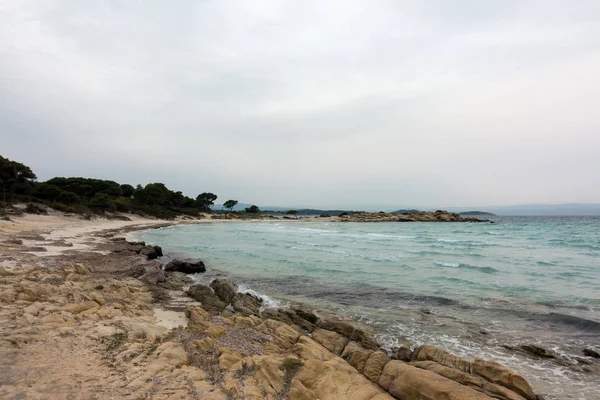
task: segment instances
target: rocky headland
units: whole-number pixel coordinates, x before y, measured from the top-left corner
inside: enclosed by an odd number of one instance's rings
[[[202,273],[206,267],[199,260],[162,261],[162,248],[141,243],[131,243],[120,237],[127,230],[159,226],[162,221],[143,221],[121,222],[94,227],[94,221],[87,221],[66,235],[59,234],[64,227],[56,226],[38,230],[3,229],[0,240],[0,393],[2,399],[50,398],[55,399],[357,399],[470,399],[535,400],[540,398],[523,377],[491,360],[466,360],[432,346],[394,348],[391,352],[382,349],[368,327],[300,304],[283,309],[265,309],[260,299],[246,293],[239,293],[234,282],[219,278],[206,285],[196,284],[186,273]]]

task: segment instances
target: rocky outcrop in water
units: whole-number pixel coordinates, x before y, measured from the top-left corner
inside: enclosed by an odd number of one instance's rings
[[[412,212],[404,214],[394,214],[382,212],[355,212],[343,214],[338,217],[334,217],[331,219],[342,222],[492,222],[488,220],[482,220],[474,217],[462,216],[458,214],[440,210],[433,212],[426,212],[424,211]]]
[[[181,260],[177,259],[169,262],[163,269],[167,272],[179,272],[187,274],[202,273],[206,272],[206,268],[204,262],[199,260]]]

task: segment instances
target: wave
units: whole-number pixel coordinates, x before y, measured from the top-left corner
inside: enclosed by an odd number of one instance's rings
[[[272,308],[285,308],[286,304],[279,300],[273,298],[264,294],[257,292],[245,284],[241,283],[242,284],[238,284],[237,291],[240,293],[244,293],[249,294],[262,300],[261,311],[265,309]]]
[[[468,264],[456,263],[435,261],[434,264],[442,267],[451,268],[456,268],[469,269],[477,271],[484,273],[496,273],[500,272],[500,271],[492,267],[477,266]]]

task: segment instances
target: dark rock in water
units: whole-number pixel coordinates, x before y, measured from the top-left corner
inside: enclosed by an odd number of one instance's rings
[[[366,349],[377,350],[379,345],[374,338],[367,334],[364,330],[355,327],[349,323],[331,319],[326,319],[319,322],[319,328],[336,332],[347,337],[347,338],[360,344]]]
[[[249,294],[245,293],[237,293],[232,303],[233,310],[246,316],[253,315],[258,315],[262,304],[262,300],[255,297]]]
[[[397,360],[408,362],[412,361],[413,351],[408,348],[404,346],[400,346],[402,347],[392,349],[392,354],[391,358]]]
[[[139,250],[138,254],[146,256],[148,260],[153,260],[158,258],[158,255],[154,247],[149,245],[143,247]]]
[[[588,348],[584,348],[583,350],[583,354],[586,356],[600,359],[600,353],[592,349]]]
[[[555,358],[555,354],[550,350],[544,348],[533,344],[529,344],[527,345],[522,345],[521,344],[520,349],[528,353],[539,357],[546,358]]]
[[[20,239],[10,239],[5,241],[6,244],[21,245],[23,245],[23,241]]]
[[[203,308],[210,313],[216,315],[223,311],[228,306],[218,298],[213,292],[211,288],[205,285],[197,284],[191,286],[188,290],[187,295],[202,303],[202,308]]]
[[[224,279],[215,279],[210,283],[210,287],[212,288],[214,292],[220,299],[222,301],[226,304],[233,303],[236,296],[236,285],[231,281]]]
[[[317,325],[320,319],[313,312],[307,308],[301,306],[293,307],[293,311],[300,317],[314,325]]]
[[[159,246],[154,246],[154,249],[158,257],[162,257],[163,256],[163,252],[161,247]]]
[[[197,261],[187,260],[181,260],[177,259],[170,262],[165,266],[164,270],[168,272],[181,272],[186,274],[201,273],[205,272],[206,268],[203,262],[199,260]]]
[[[144,241],[139,241],[137,242],[133,241],[131,242],[127,241],[127,243],[131,246],[139,246],[143,247],[147,245],[146,244]],[[119,239],[118,237],[117,239]]]

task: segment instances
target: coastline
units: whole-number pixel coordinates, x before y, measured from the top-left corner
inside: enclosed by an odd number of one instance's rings
[[[37,282],[49,281],[55,279],[64,279],[64,284],[69,284],[69,292],[71,296],[75,295],[77,301],[63,305],[62,310],[58,312],[52,312],[42,317],[39,309],[36,315],[23,311],[27,308],[38,304],[55,293],[50,289],[51,293],[43,294],[49,289],[37,287],[42,294],[36,296],[34,289],[24,289],[20,292],[13,289],[12,305],[20,308],[21,316],[25,319],[24,324],[31,330],[24,329],[31,336],[35,336],[35,333],[40,333],[47,341],[48,335],[56,337],[62,335],[72,340],[79,335],[75,331],[74,327],[81,325],[85,328],[86,335],[81,339],[89,343],[90,339],[102,343],[113,339],[117,329],[124,331],[127,337],[119,346],[124,345],[130,339],[134,339],[128,348],[119,353],[114,356],[119,368],[131,369],[131,365],[126,366],[122,362],[125,357],[121,353],[134,354],[135,349],[143,349],[148,343],[148,336],[160,334],[168,335],[165,331],[186,321],[189,327],[194,324],[194,314],[201,314],[205,330],[214,328],[214,322],[223,317],[210,317],[206,315],[198,305],[187,297],[184,292],[184,288],[191,283],[178,274],[175,279],[170,281],[167,279],[165,283],[168,289],[154,284],[164,290],[154,289],[149,291],[148,287],[153,286],[143,282],[139,278],[144,279],[141,275],[136,278],[131,277],[135,272],[136,266],[139,273],[139,266],[148,264],[138,255],[133,255],[121,250],[115,253],[115,243],[122,244],[122,240],[110,241],[113,237],[122,235],[128,231],[164,226],[173,225],[173,221],[147,220],[141,219],[127,222],[123,221],[85,221],[74,224],[70,221],[58,221],[54,224],[30,224],[24,223],[23,227],[27,229],[33,228],[38,231],[22,230],[19,234],[18,230],[13,230],[7,234],[6,230],[2,230],[3,245],[9,236],[16,240],[22,240],[24,244],[12,244],[7,251],[3,249],[0,253],[3,257],[1,265],[4,286],[9,280],[14,287],[15,281],[21,278],[21,282],[30,280],[32,273],[39,278]],[[340,371],[361,382],[362,389],[372,391],[373,396],[368,398],[384,398],[385,391],[395,394],[379,382],[385,366],[390,363],[394,372],[388,373],[398,375],[392,381],[398,377],[401,371],[409,367],[410,374],[418,374],[429,372],[427,368],[414,367],[410,362],[432,362],[437,365],[426,364],[431,367],[445,366],[437,362],[450,355],[439,353],[440,349],[428,349],[420,356],[422,349],[416,354],[410,349],[410,358],[406,349],[400,357],[404,357],[405,361],[397,360],[390,360],[390,355],[379,350],[379,345],[372,342],[372,336],[370,339],[364,330],[354,327],[348,328],[348,321],[340,321],[342,327],[337,326],[327,319],[324,326],[316,325],[319,331],[325,331],[326,339],[321,338],[322,344],[314,336],[314,332],[304,332],[309,334],[295,336],[292,331],[297,333],[297,327],[291,328],[296,322],[287,314],[276,311],[266,314],[265,316],[259,315],[242,316],[233,314],[225,317],[236,327],[238,319],[242,325],[249,324],[255,328],[261,327],[263,334],[269,334],[272,340],[283,340],[278,335],[277,331],[285,332],[295,338],[293,344],[284,350],[284,354],[293,354],[306,363],[319,361],[325,363],[334,360],[335,367],[331,369],[332,373],[339,373]],[[123,289],[123,284],[127,287],[129,292],[137,294],[143,301],[139,299],[122,299],[123,304],[117,302],[113,304],[112,310],[121,310],[120,312],[114,311],[103,311],[103,316],[100,316],[100,311],[106,306],[106,301],[101,305],[102,301],[99,297],[98,290],[92,290],[90,286],[101,281],[108,287],[115,285],[119,292]],[[367,379],[360,373],[364,372],[365,364],[376,351],[379,369],[377,379]],[[45,252],[21,252],[14,249],[19,246],[32,247],[46,241],[50,242],[51,252],[47,252],[46,257],[38,257]],[[25,327],[16,328],[18,339],[9,339],[11,354],[15,353],[15,350],[23,348],[30,344],[30,339],[26,340],[19,336]],[[328,351],[326,345],[324,349],[316,346],[327,344],[335,350],[335,346],[329,342],[338,342],[346,340],[346,345],[338,351],[329,352],[328,356],[317,357],[318,360],[313,359],[315,347],[319,352]],[[160,302],[154,302],[151,296],[163,296],[166,292],[171,298],[171,304],[166,307],[156,307]],[[222,387],[218,385],[216,389],[230,391],[239,391],[240,380],[231,378],[229,384]],[[305,386],[303,390],[299,385],[303,383],[294,378],[290,380],[289,384],[298,386],[296,392],[290,392],[288,387],[288,394],[299,392],[308,393],[312,389]],[[463,390],[462,385],[456,386],[456,382],[446,378],[441,382],[450,386],[459,392]],[[230,368],[242,360],[230,365],[225,362],[221,363],[223,354],[232,355],[229,351],[222,352],[219,361],[220,368]],[[282,362],[281,355],[276,352],[269,355],[271,361],[276,360],[277,364]],[[348,343],[358,343],[358,347],[351,348],[344,358],[344,350]],[[89,334],[90,330],[96,331],[100,329],[104,333],[112,332],[107,336],[98,337],[95,333]],[[114,322],[118,325],[141,328],[141,330],[115,328]],[[175,342],[167,341],[159,346],[168,345],[167,348],[176,348]],[[38,361],[35,354],[30,352],[28,361],[32,363]],[[303,347],[298,345],[302,339],[302,344],[310,348],[310,355],[305,353]],[[37,325],[36,322],[41,322],[41,325],[47,327],[40,330],[31,328]],[[1,298],[5,302],[11,294],[4,291]],[[87,286],[79,289],[85,289],[81,294],[73,289],[77,286]],[[191,386],[208,388],[205,383],[199,384],[195,383]],[[271,384],[272,393],[274,397],[279,391]],[[141,360],[137,361],[140,366],[142,362],[151,363],[157,360]],[[95,358],[91,355],[79,356],[83,361],[88,357]],[[48,260],[47,264],[42,266],[40,260]],[[532,392],[529,387],[530,392],[526,398],[533,398]],[[68,295],[63,297],[61,301],[70,300]],[[377,389],[371,381],[380,383]],[[296,352],[290,352],[294,346],[298,347]],[[316,390],[321,390],[317,387],[313,387],[312,394]],[[479,391],[468,389],[476,395]],[[211,383],[213,393],[215,390],[215,385]],[[101,293],[106,297],[106,293],[102,288]],[[7,313],[8,307],[3,313],[4,318]],[[239,318],[251,318],[252,324],[246,319]],[[59,314],[61,321],[53,314]],[[314,310],[304,311],[314,314]],[[185,341],[179,338],[180,345]],[[101,286],[103,284],[96,284],[94,288]],[[36,317],[41,317],[40,321],[36,321]],[[453,372],[444,370],[444,374]],[[283,375],[280,389],[283,387]],[[320,398],[338,398],[334,396]],[[184,345],[184,351],[189,353],[189,349],[186,350]],[[58,310],[50,306],[50,310]],[[199,379],[201,383],[207,379]],[[61,251],[54,248],[62,247]],[[93,297],[88,291],[86,295],[86,290],[93,293]],[[439,376],[443,376],[438,372],[434,371]],[[184,318],[186,313],[190,318]],[[188,355],[183,363],[188,361]],[[424,387],[423,390],[433,390]],[[468,363],[465,359],[460,361]],[[126,315],[125,310],[131,315]],[[348,341],[348,336],[353,340]],[[193,221],[194,224],[201,221]],[[41,279],[38,275],[44,275]],[[149,297],[148,292],[153,293]],[[179,350],[179,356],[183,355]],[[339,336],[332,335],[333,332]],[[258,382],[263,386],[266,384]],[[67,245],[72,243],[72,247]],[[124,268],[125,264],[129,268]],[[157,313],[157,309],[162,310]],[[411,359],[414,355],[415,360]],[[381,388],[385,389],[382,393]]]

